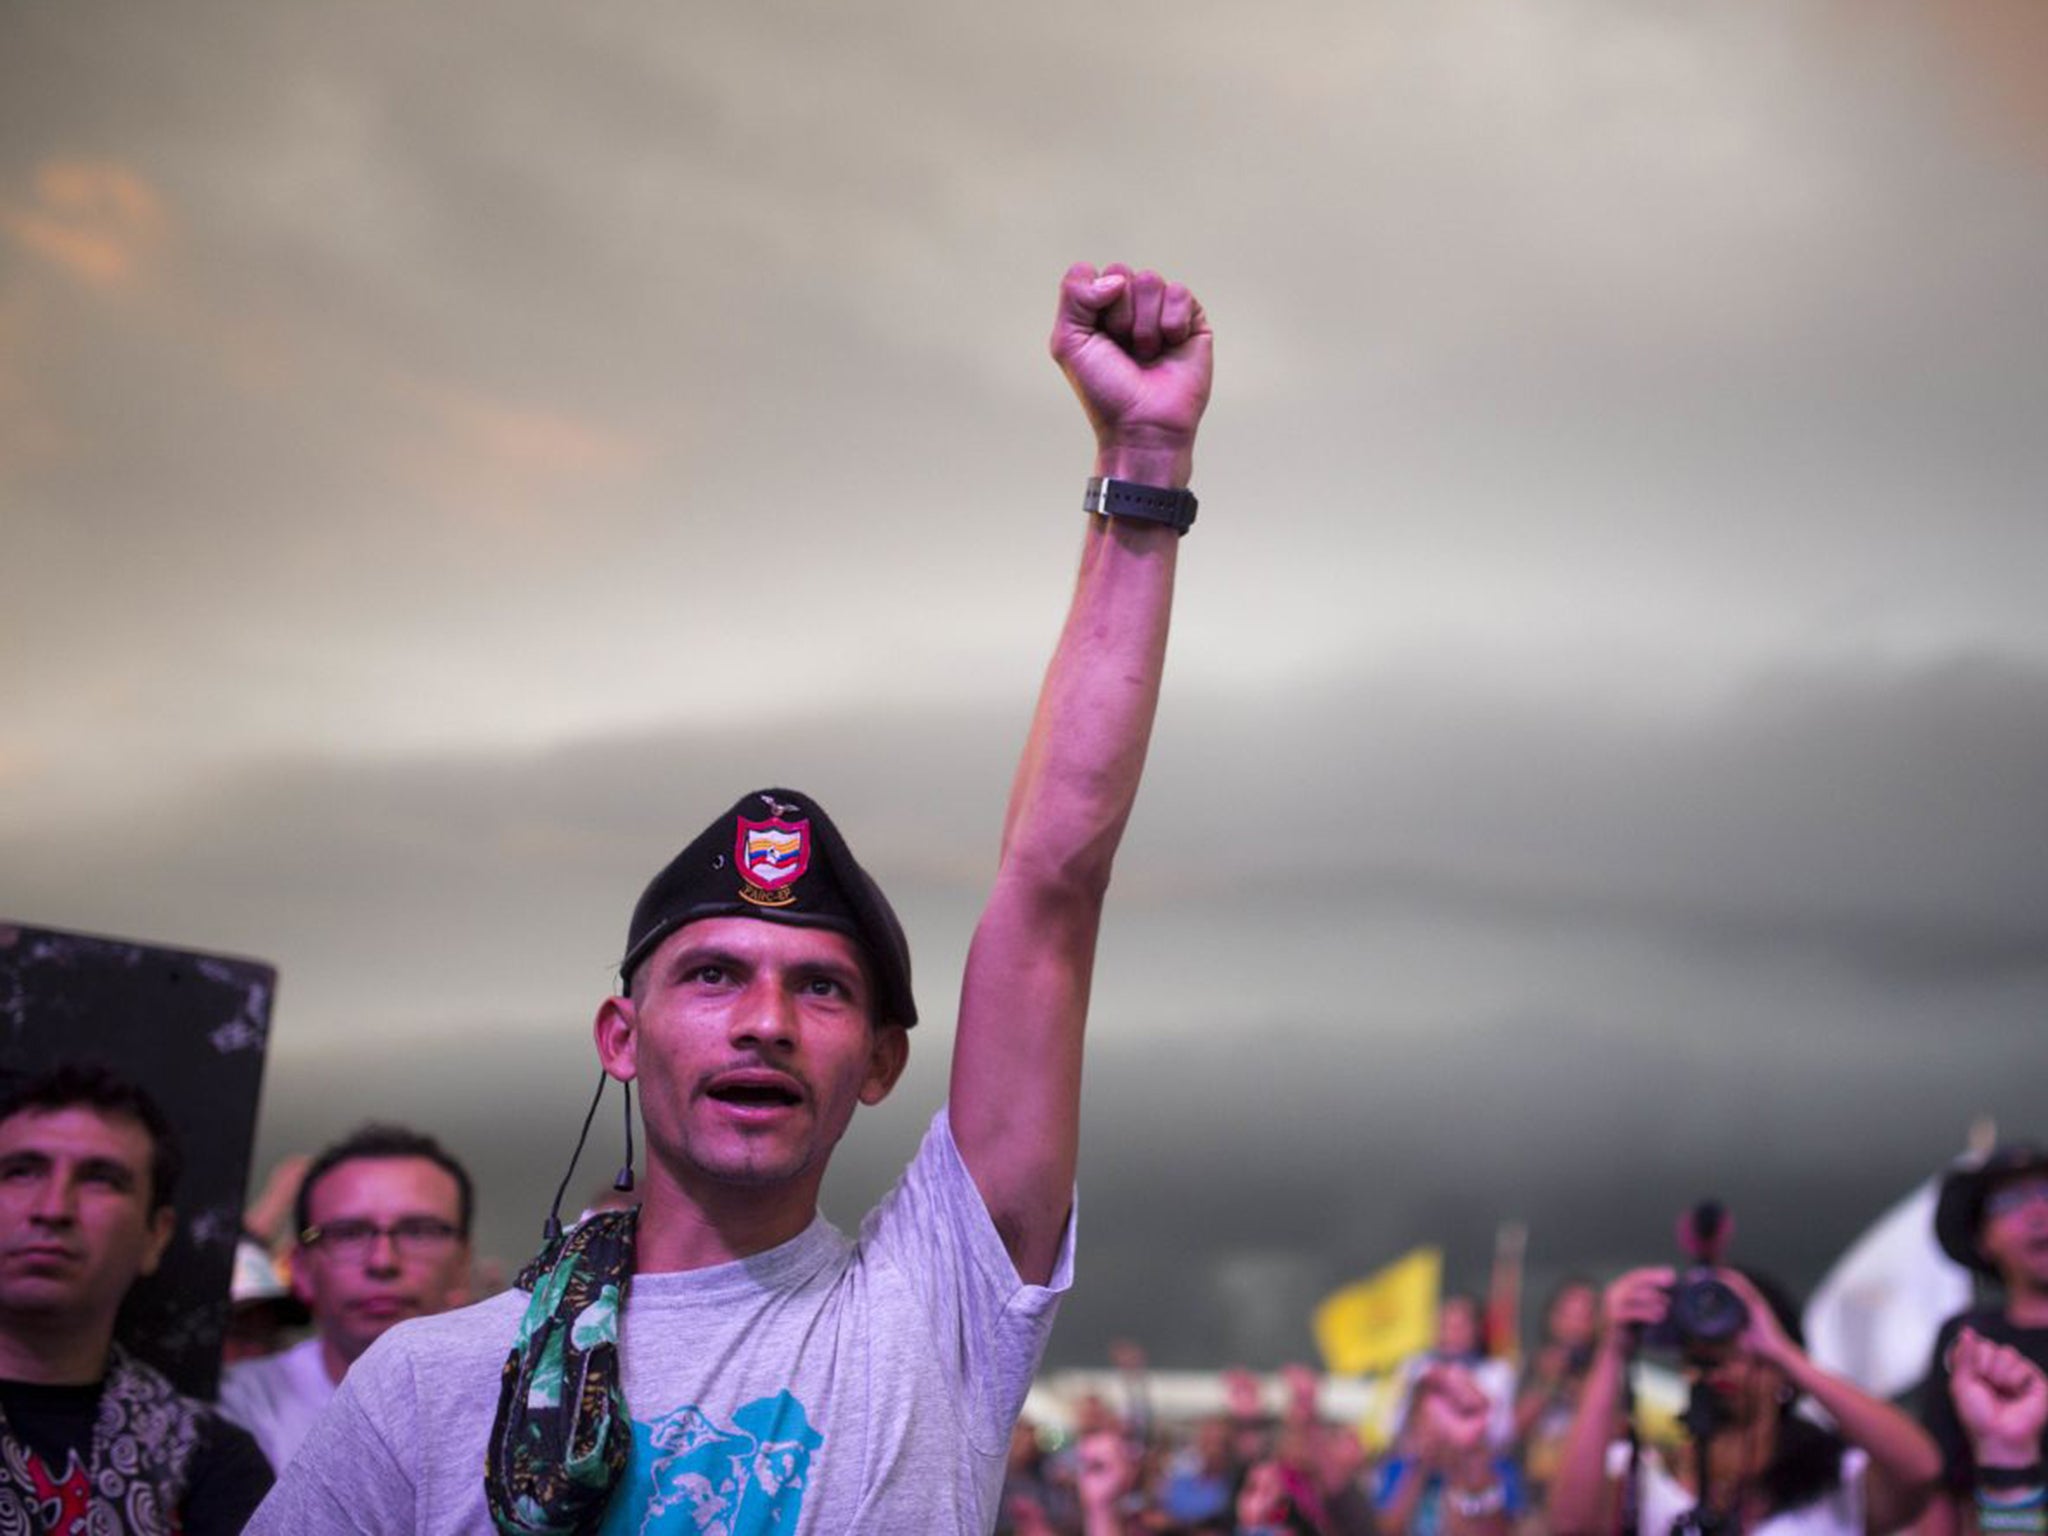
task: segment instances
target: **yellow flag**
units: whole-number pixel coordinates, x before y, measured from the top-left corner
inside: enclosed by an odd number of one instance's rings
[[[1435,1341],[1442,1263],[1441,1249],[1423,1246],[1414,1250],[1366,1278],[1334,1291],[1317,1308],[1312,1319],[1313,1332],[1326,1369],[1333,1374],[1355,1375],[1390,1369],[1402,1359],[1431,1347]]]

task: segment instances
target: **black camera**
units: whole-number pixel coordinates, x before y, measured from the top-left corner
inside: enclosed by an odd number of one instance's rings
[[[1691,1263],[1680,1270],[1670,1290],[1670,1306],[1664,1321],[1644,1331],[1642,1342],[1646,1348],[1666,1350],[1696,1359],[1716,1357],[1747,1328],[1750,1312],[1742,1298],[1713,1273],[1734,1226],[1723,1207],[1716,1201],[1702,1201],[1682,1216],[1678,1226],[1680,1244]]]

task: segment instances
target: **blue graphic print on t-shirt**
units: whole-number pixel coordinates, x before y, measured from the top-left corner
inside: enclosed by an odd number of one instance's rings
[[[802,1403],[786,1391],[741,1406],[727,1429],[696,1405],[684,1405],[651,1424],[635,1420],[627,1470],[600,1527],[604,1536],[772,1536],[797,1529],[813,1453],[822,1446],[824,1436],[812,1427]]]

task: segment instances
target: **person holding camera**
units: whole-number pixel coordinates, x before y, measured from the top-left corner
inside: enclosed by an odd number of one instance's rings
[[[1602,1329],[1549,1501],[1553,1536],[1604,1536],[1620,1527],[1648,1536],[1733,1532],[1791,1536],[1879,1536],[1915,1519],[1941,1467],[1934,1441],[1909,1415],[1816,1365],[1801,1349],[1796,1307],[1770,1282],[1726,1267],[1687,1272],[1656,1266],[1630,1271],[1610,1284],[1602,1297]],[[1625,1410],[1629,1361],[1646,1338],[1678,1347],[1695,1391],[1687,1416],[1698,1454],[1670,1462],[1647,1447],[1634,1457]],[[1798,1410],[1803,1399],[1822,1411],[1835,1427],[1827,1428]],[[1688,1310],[1715,1315],[1714,1327],[1693,1326]],[[1692,1296],[1694,1292],[1712,1305],[1688,1309]]]

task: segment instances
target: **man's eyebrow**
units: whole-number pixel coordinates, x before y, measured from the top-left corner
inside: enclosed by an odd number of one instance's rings
[[[50,1164],[51,1160],[48,1154],[33,1148],[21,1148],[0,1154],[0,1166],[11,1169],[24,1168],[47,1168]]]
[[[82,1173],[110,1179],[126,1187],[132,1187],[138,1181],[138,1174],[130,1165],[118,1159],[107,1157],[91,1157],[81,1161],[79,1166]]]
[[[742,969],[750,962],[730,949],[716,944],[704,943],[686,946],[676,952],[671,961],[670,975],[679,976],[692,969],[709,964],[731,969]]]

